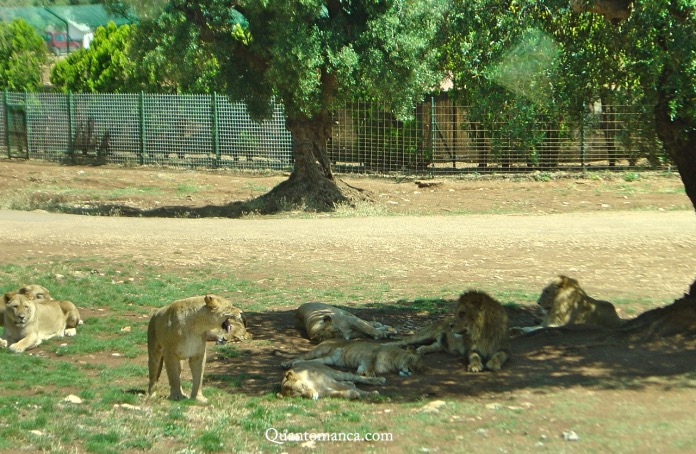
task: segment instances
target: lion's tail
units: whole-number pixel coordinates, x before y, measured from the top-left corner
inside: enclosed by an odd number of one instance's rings
[[[290,359],[293,359],[297,356],[288,352],[278,349],[274,349],[272,353],[273,356],[278,357]]]

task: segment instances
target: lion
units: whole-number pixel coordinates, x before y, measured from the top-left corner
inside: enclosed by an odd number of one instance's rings
[[[25,284],[16,291],[16,293],[24,295],[30,299],[35,300],[52,300],[50,293],[46,288],[40,285],[36,284]]]
[[[510,356],[510,339],[508,331],[508,317],[503,305],[484,292],[476,291],[469,291],[460,295],[451,326],[452,333],[462,335],[465,346],[465,355],[468,359],[467,371],[472,372],[479,372],[484,370],[499,371]]]
[[[344,310],[322,303],[304,303],[298,309],[296,315],[300,324],[305,330],[309,339],[315,342],[320,342],[334,338],[351,339],[361,337],[371,337],[375,339],[382,339],[393,336],[397,331],[391,327],[375,322],[367,322]]]
[[[436,352],[445,352],[451,354],[456,354],[465,355],[467,351],[467,344],[465,335],[454,332],[452,328],[455,318],[452,316],[448,316],[431,324],[407,338],[398,341],[382,344],[403,347],[422,344],[415,351],[419,353],[424,354]]]
[[[409,376],[414,372],[424,369],[421,354],[394,346],[380,345],[369,341],[336,339],[329,339],[319,344],[312,350],[282,364],[284,368],[290,368],[303,361],[340,367],[357,368],[357,373],[369,377],[392,372],[397,372],[402,376]]]
[[[52,299],[47,289],[39,285],[33,284],[28,285],[24,285],[14,292],[16,293],[24,295],[32,300],[48,299]],[[4,301],[0,306],[0,326],[4,326],[4,316],[5,306]]]
[[[292,369],[286,371],[281,383],[281,390],[277,397],[302,397],[316,400],[322,397],[336,397],[350,399],[359,399],[379,395],[379,391],[364,391],[356,388],[355,382],[373,385],[383,385],[387,380],[383,377],[367,377],[348,372],[339,371],[322,364],[310,362],[296,362]]]
[[[577,280],[560,274],[559,277],[551,281],[543,290],[537,302],[544,314],[541,327],[557,327],[569,325],[593,325],[608,328],[617,328],[623,324],[623,320],[619,317],[613,304],[607,301],[597,300],[588,296],[580,286]]]
[[[186,398],[181,387],[181,360],[188,360],[193,380],[190,398],[202,402],[207,402],[201,391],[206,359],[206,343],[209,331],[220,327],[226,331],[231,319],[243,325],[242,312],[228,301],[216,295],[205,295],[192,297],[176,301],[159,309],[151,318],[148,327],[148,356],[149,378],[148,395],[155,395],[155,386],[160,377],[163,364],[166,368],[170,389],[169,399],[178,400]]]
[[[13,292],[4,293],[3,301],[5,309],[4,314],[4,333],[0,341],[0,348],[7,348],[13,352],[21,352],[36,347],[46,340],[56,337],[72,336],[76,335],[76,328],[80,321],[80,315],[74,304],[68,301],[60,301],[39,299],[35,300],[29,298],[24,294]]]
[[[242,322],[237,321],[236,319],[230,318],[225,328],[219,327],[207,332],[207,340],[216,342],[216,344],[220,345],[228,343],[234,343],[252,339],[253,337],[251,333],[247,331],[247,323],[246,318],[242,312]]]

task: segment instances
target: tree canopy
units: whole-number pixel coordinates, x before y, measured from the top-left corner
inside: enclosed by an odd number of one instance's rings
[[[171,0],[156,19],[143,25],[143,50],[163,55],[194,52],[203,61],[214,61],[219,68],[214,74],[214,84],[229,95],[231,99],[245,102],[251,114],[261,118],[271,113],[271,100],[276,99],[283,104],[287,118],[286,126],[293,135],[294,171],[289,180],[273,190],[265,201],[269,205],[281,200],[287,205],[326,210],[347,199],[334,180],[325,145],[331,133],[330,110],[357,95],[380,100],[397,112],[412,109],[413,103],[438,83],[439,76],[436,70],[434,39],[448,2],[440,0],[409,1],[405,0],[376,1],[310,0],[238,1],[214,0],[203,5],[179,0]],[[171,68],[185,75],[196,67]]]
[[[47,59],[47,51],[43,40],[28,23],[21,19],[16,19],[9,23],[0,23],[0,88],[15,91],[32,91],[38,89],[41,85],[41,70]]]

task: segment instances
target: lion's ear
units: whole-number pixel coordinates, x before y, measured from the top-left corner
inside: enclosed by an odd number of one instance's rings
[[[216,309],[220,306],[217,300],[211,295],[205,295],[204,300],[207,307],[212,310]]]
[[[331,315],[326,315],[323,317],[323,321],[326,322],[331,322],[332,320],[332,319]]]
[[[3,295],[3,303],[6,305],[12,298],[15,294],[15,292],[8,292]]]

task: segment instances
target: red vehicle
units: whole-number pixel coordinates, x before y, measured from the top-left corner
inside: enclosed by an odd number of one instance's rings
[[[45,32],[44,39],[49,51],[57,56],[63,54],[74,51],[81,48],[81,42],[70,39],[68,48],[68,38],[66,32],[48,31]]]

